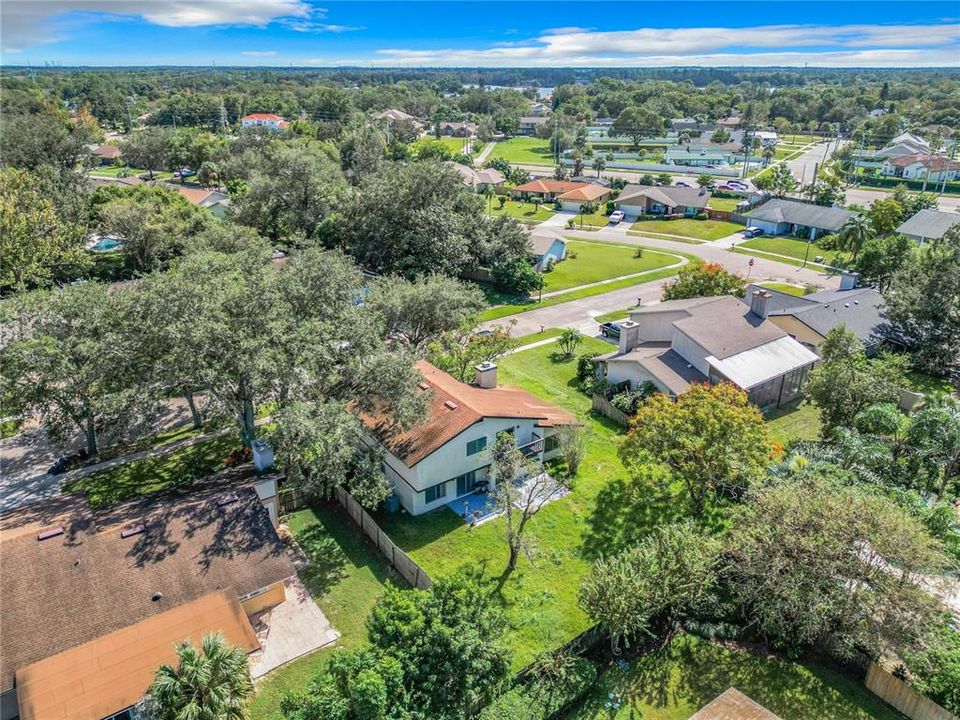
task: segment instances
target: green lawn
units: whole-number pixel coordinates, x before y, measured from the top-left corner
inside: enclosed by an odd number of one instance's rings
[[[802,262],[806,252],[809,264],[818,255],[825,257],[824,264],[833,265],[848,262],[850,254],[839,251],[822,249],[814,243],[789,237],[758,237],[737,244],[737,248],[746,249],[788,256]]]
[[[611,422],[590,413],[590,399],[576,389],[576,359],[558,359],[556,346],[551,344],[509,355],[498,361],[503,385],[519,386],[576,414],[585,424],[585,457],[570,495],[546,506],[529,524],[539,550],[534,563],[524,558],[510,576],[502,576],[508,556],[501,520],[493,520],[470,530],[456,514],[445,508],[419,517],[390,516],[384,530],[433,576],[449,573],[464,565],[483,568],[488,576],[501,579],[497,597],[506,610],[508,642],[514,649],[513,667],[518,668],[530,662],[538,653],[559,646],[589,626],[589,621],[577,604],[578,585],[599,552],[613,551],[675,515],[674,505],[662,507],[653,502],[623,503],[625,472],[616,454],[621,429]],[[611,351],[612,345],[593,338],[586,338],[576,353]]]
[[[594,213],[575,216],[575,228],[580,229],[582,226],[584,229],[595,228],[603,228],[609,226],[609,217],[606,212],[604,206],[600,206],[604,208]]]
[[[591,694],[579,707],[565,716],[570,720],[685,720],[729,687],[735,687],[784,720],[902,720],[902,716],[887,706],[858,683],[822,665],[807,665],[765,657],[742,650],[729,648],[691,636],[680,636],[663,648],[629,663],[625,671],[614,665],[602,675]],[[610,693],[620,694],[622,704],[618,711],[605,709]]]
[[[804,287],[788,283],[774,282],[764,282],[759,284],[766,288],[780,292],[797,296],[803,296],[807,294]]]
[[[711,197],[708,204],[711,209],[722,211],[734,211],[739,203],[743,201],[743,198],[723,198]]]
[[[540,303],[535,298],[508,298],[486,286],[482,286],[489,301],[497,304],[484,310],[480,315],[480,321],[494,320],[530,310],[559,304],[583,298],[674,276],[679,268],[663,268],[638,277],[627,278],[563,293],[559,295],[545,298]],[[689,262],[700,262],[697,257],[677,251],[669,251],[674,255],[682,257]]]
[[[463,153],[464,143],[464,138],[456,137],[445,137],[437,138],[431,135],[417,140],[414,144],[415,150],[418,143],[427,143],[430,141],[440,142],[453,155],[458,155]],[[473,144],[473,152],[470,154],[475,154],[486,145],[484,143],[474,139]]]
[[[332,626],[342,634],[335,647],[351,648],[365,643],[365,621],[371,609],[382,594],[389,575],[389,569],[383,558],[359,530],[338,507],[330,504],[294,512],[285,519],[299,544],[310,560],[310,565],[299,574]],[[330,655],[330,649],[324,649],[287,664],[269,675],[258,686],[258,692],[251,704],[250,717],[259,720],[281,720],[280,701],[287,692],[302,690],[316,672],[323,667]]]
[[[712,220],[700,220],[684,218],[675,220],[647,220],[634,222],[630,234],[640,234],[647,233],[676,235],[697,240],[710,241],[719,239],[741,231],[744,227],[739,224],[724,221]]]
[[[240,447],[240,441],[235,433],[228,433],[167,454],[151,457],[116,466],[64,484],[63,489],[67,492],[85,492],[91,506],[95,508],[105,507],[125,499],[165,489],[206,476],[223,468],[223,461],[230,452]]]
[[[561,328],[548,328],[541,332],[535,332],[513,338],[517,343],[516,347],[521,347],[525,345],[548,339],[557,338],[565,331]]]
[[[821,425],[819,409],[811,403],[802,401],[770,412],[766,415],[768,429],[775,440],[785,447],[789,446],[794,441],[818,439]]]
[[[913,371],[907,374],[909,388],[915,392],[921,392],[927,394],[932,392],[949,393],[957,392],[950,379],[935,377],[921,372]]]
[[[629,308],[614,311],[597,316],[593,319],[598,323],[602,323],[627,319],[631,310],[636,309],[636,305]]]
[[[499,206],[499,200],[495,199],[485,200],[489,215],[496,216],[506,215],[520,220],[536,222],[542,222],[555,214],[552,204],[544,205],[545,204],[535,205],[530,202],[517,201],[509,199],[501,209]]]
[[[636,248],[584,241],[570,240],[567,246],[568,257],[544,275],[544,291],[548,292],[566,289],[607,279],[660,268],[679,262],[678,258],[659,252],[645,249],[641,258],[635,257]]]
[[[118,177],[121,171],[125,172],[128,176],[132,177],[147,173],[147,169],[132,168],[116,165],[110,166],[100,166],[90,171],[89,175],[96,177]],[[174,177],[172,172],[164,171],[154,171],[154,179],[169,179]]]
[[[548,140],[534,137],[515,137],[497,143],[489,156],[490,159],[502,158],[513,164],[555,165]]]

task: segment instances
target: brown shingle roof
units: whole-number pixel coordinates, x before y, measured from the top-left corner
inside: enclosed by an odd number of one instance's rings
[[[17,525],[17,510],[3,517],[5,529],[0,537],[0,586],[3,590],[3,610],[0,614],[0,692],[12,688],[15,671],[42,659],[196,599],[212,591],[232,588],[241,596],[270,585],[296,573],[254,489],[247,487],[186,497],[128,503],[106,512],[92,513],[83,500],[53,502],[55,510],[43,519],[47,526],[61,526],[65,533],[39,542],[36,523],[28,521],[38,513],[37,505],[22,508],[25,524]],[[122,528],[143,525],[145,532],[121,539]],[[217,502],[232,495],[237,499],[223,506]],[[150,599],[156,592],[163,593],[159,601]]]
[[[212,593],[114,632],[39,661],[18,671],[16,675],[20,720],[100,720],[137,703],[147,691],[157,669],[163,664],[176,665],[176,644],[187,640],[199,646],[205,634],[220,633],[228,645],[241,647],[246,654],[259,649],[260,643],[233,589]]]
[[[391,434],[390,417],[360,414],[363,422],[389,450],[410,468],[471,426],[487,417],[535,419],[540,427],[577,424],[576,419],[562,410],[520,389],[509,387],[482,389],[459,381],[426,361],[419,361],[417,365],[432,396],[425,420],[406,431]]]

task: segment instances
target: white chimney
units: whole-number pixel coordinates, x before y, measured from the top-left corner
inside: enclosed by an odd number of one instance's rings
[[[485,361],[475,366],[475,384],[481,388],[487,389],[496,388],[498,383],[497,378],[497,365],[491,362]]]
[[[639,343],[639,324],[632,320],[626,320],[620,323],[619,348],[620,353],[626,353],[635,348]]]
[[[839,290],[850,290],[856,287],[858,279],[858,275],[856,272],[844,271],[841,274]]]
[[[762,319],[766,319],[768,315],[768,301],[772,296],[772,294],[764,290],[757,290],[752,293],[750,309],[752,313],[756,315]]]

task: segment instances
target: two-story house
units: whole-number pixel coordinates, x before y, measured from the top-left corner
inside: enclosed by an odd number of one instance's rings
[[[520,449],[526,456],[540,460],[552,459],[559,451],[558,429],[578,423],[575,418],[558,408],[518,388],[497,386],[497,366],[491,362],[476,366],[476,381],[472,384],[463,383],[424,360],[416,364],[423,377],[419,390],[429,394],[429,406],[425,419],[413,427],[399,432],[394,431],[389,417],[360,415],[368,431],[367,442],[372,445],[377,444],[384,450],[383,470],[403,508],[414,516],[436,509],[480,490],[492,490],[491,457],[496,437],[500,432],[512,433]]]
[[[265,127],[276,130],[281,130],[287,127],[288,123],[283,116],[270,113],[252,113],[241,118],[241,125],[243,128],[256,127]]]

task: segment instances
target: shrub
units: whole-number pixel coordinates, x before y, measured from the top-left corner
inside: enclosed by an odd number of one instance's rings
[[[644,252],[642,247],[637,247],[634,251],[633,256],[634,258],[638,258],[638,259],[643,257],[643,252]]]
[[[252,460],[252,450],[250,446],[244,445],[243,447],[235,449],[228,454],[224,460],[223,463],[225,467],[232,468],[236,467]]]
[[[546,717],[544,708],[538,704],[528,695],[524,692],[524,688],[517,687],[501,695],[482,710],[478,717],[479,720],[542,720]]]
[[[700,212],[695,215],[695,219],[698,220],[707,220],[709,216],[706,212]]]
[[[479,720],[545,720],[556,716],[582,698],[597,680],[597,670],[593,663],[583,657],[575,657],[564,671],[561,678],[544,675],[535,676],[527,685],[516,687],[501,695],[483,709],[479,715]]]
[[[613,212],[615,211],[615,205],[614,201],[611,200],[606,202],[606,214],[609,215]]]
[[[575,227],[575,222],[573,218],[567,220],[566,226],[569,230]]]
[[[578,380],[582,381],[595,378],[597,366],[596,355],[584,354],[578,358],[577,371],[577,376]]]

